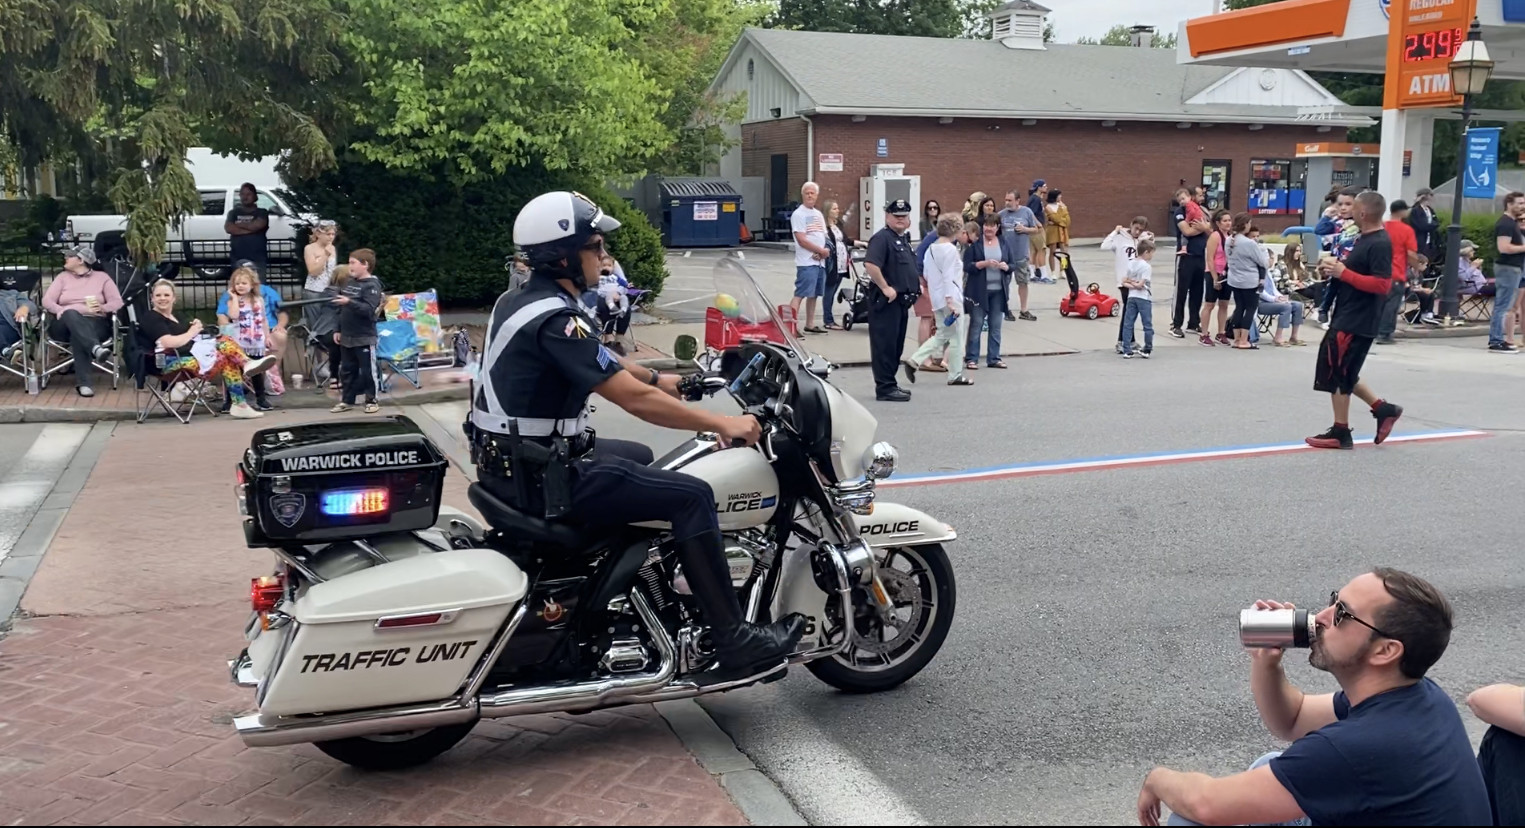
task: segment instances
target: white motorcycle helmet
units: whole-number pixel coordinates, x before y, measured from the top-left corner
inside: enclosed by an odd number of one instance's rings
[[[536,268],[551,265],[563,259],[575,264],[579,251],[593,235],[605,235],[619,228],[622,223],[605,213],[587,197],[573,191],[554,191],[535,197],[524,206],[515,219],[513,237],[515,245],[531,266]]]

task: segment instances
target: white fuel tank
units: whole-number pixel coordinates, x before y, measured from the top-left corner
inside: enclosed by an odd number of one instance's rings
[[[709,483],[715,496],[715,504],[721,531],[732,531],[762,525],[773,517],[778,507],[779,483],[771,464],[755,449],[735,448],[708,452],[672,470],[700,478]],[[654,528],[668,528],[671,523],[654,521],[637,525]]]

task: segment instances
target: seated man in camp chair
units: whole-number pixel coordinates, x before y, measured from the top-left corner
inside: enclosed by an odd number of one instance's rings
[[[24,330],[29,326],[36,327],[40,310],[25,291],[0,286],[0,360],[19,366],[23,362],[25,343]]]

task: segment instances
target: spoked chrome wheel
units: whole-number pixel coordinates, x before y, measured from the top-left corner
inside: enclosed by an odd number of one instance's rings
[[[864,592],[856,591],[852,619],[857,637],[843,654],[807,664],[807,669],[830,685],[852,692],[872,692],[893,688],[917,674],[931,661],[945,640],[952,623],[957,598],[952,567],[941,545],[932,544],[914,547],[898,547],[875,552],[880,564],[880,579],[893,606],[884,612]],[[839,640],[846,632],[838,611],[834,629],[828,630],[827,640]]]

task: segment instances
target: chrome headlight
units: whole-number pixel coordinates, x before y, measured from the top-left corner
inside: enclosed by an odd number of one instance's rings
[[[898,463],[898,452],[896,448],[887,442],[878,442],[869,448],[865,457],[865,473],[867,478],[871,480],[883,479],[891,476],[894,472]]]

